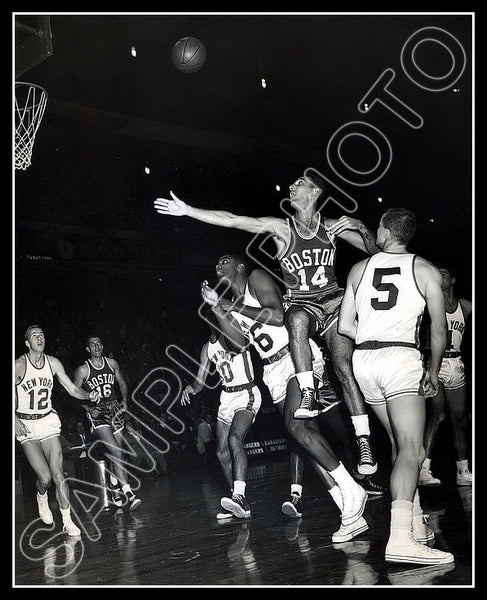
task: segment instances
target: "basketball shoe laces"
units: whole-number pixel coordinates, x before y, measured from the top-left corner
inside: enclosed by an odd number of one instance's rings
[[[360,459],[360,464],[367,464],[371,465],[375,464],[374,456],[373,456],[369,441],[368,436],[359,436],[358,440]]]
[[[311,410],[312,405],[314,398],[314,390],[311,388],[305,388],[301,391],[302,395],[301,400],[299,408],[307,410]]]
[[[299,505],[301,501],[301,497],[300,495],[296,493],[292,493],[291,495],[291,499],[290,501],[295,508],[299,508]]]

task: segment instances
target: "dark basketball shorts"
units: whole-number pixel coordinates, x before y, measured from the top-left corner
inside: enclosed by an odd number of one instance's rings
[[[122,430],[124,426],[122,404],[116,400],[108,402],[101,402],[95,407],[98,409],[98,413],[95,417],[89,413],[87,413],[88,418],[94,430],[104,427],[109,426],[114,434]]]
[[[344,289],[340,288],[330,293],[308,297],[304,296],[300,297],[295,296],[288,292],[284,297],[283,307],[286,312],[293,307],[297,307],[301,308],[311,315],[315,324],[315,333],[322,337],[338,320],[341,303],[344,293]]]

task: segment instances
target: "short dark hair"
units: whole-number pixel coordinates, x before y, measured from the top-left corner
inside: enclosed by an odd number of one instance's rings
[[[324,179],[318,171],[311,167],[309,167],[304,171],[303,176],[308,179],[312,182],[314,186],[319,188],[323,191],[325,190],[326,184]]]
[[[249,262],[245,258],[240,255],[234,254],[228,254],[227,256],[231,258],[237,262],[239,264],[243,265],[245,274],[248,275],[250,271],[250,267]]]
[[[399,242],[406,244],[413,238],[416,230],[416,217],[414,213],[408,209],[402,208],[390,208],[383,214],[381,219],[383,227],[387,228]]]
[[[26,342],[29,338],[31,330],[36,329],[41,329],[41,331],[43,331],[42,327],[38,325],[30,325],[26,330],[24,334],[24,339]]]

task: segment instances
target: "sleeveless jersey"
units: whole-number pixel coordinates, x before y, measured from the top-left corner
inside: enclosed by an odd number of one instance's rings
[[[274,326],[258,322],[236,311],[232,311],[231,314],[240,325],[243,331],[262,358],[268,358],[289,344],[289,337],[288,332],[285,326]],[[243,304],[248,306],[260,308],[262,307],[256,298],[253,297],[249,290],[247,282],[244,295]]]
[[[335,274],[336,250],[334,243],[327,233],[319,215],[316,231],[307,238],[298,232],[294,217],[287,220],[289,235],[289,243],[279,259],[286,290],[291,291],[293,296],[306,298],[312,296],[328,294],[337,290],[338,286]]]
[[[16,412],[31,415],[41,415],[49,413],[52,409],[51,397],[52,393],[54,378],[49,361],[48,356],[44,354],[44,363],[42,367],[38,368],[32,364],[27,354],[25,354],[26,371],[20,383],[16,385]]]
[[[415,255],[407,253],[405,254],[380,252],[369,258],[355,294],[355,300],[358,317],[356,340],[357,344],[369,341],[412,343],[419,348],[419,329],[425,306],[425,300],[418,287],[413,271],[414,267]]]
[[[240,353],[230,353],[223,347],[219,340],[208,343],[208,357],[215,366],[224,387],[232,387],[252,383],[254,379],[254,372],[249,352],[247,351]]]
[[[103,363],[102,367],[98,368],[93,365],[90,359],[84,362],[88,368],[88,376],[82,386],[83,389],[89,392],[93,390],[98,390],[100,397],[100,402],[105,402],[114,401],[118,399],[115,387],[115,378],[114,371],[108,362],[108,360],[103,356]]]
[[[465,327],[465,318],[461,304],[459,300],[457,300],[457,307],[452,313],[446,312],[447,324],[448,328],[447,333],[447,342],[445,350],[446,353],[451,352],[460,352],[463,339],[463,335]]]

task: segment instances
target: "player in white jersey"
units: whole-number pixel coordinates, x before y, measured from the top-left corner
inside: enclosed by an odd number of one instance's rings
[[[438,377],[440,382],[438,394],[430,399],[431,414],[427,422],[425,433],[425,448],[426,456],[419,475],[419,485],[440,485],[441,481],[431,473],[431,454],[439,427],[446,417],[446,407],[448,407],[453,431],[453,441],[456,453],[456,483],[460,486],[472,486],[472,474],[468,465],[468,453],[467,416],[468,412],[467,391],[465,376],[465,368],[461,353],[463,338],[466,324],[472,312],[472,302],[464,298],[457,298],[454,293],[455,278],[447,268],[439,268],[442,278],[442,289],[444,295],[448,330],[447,335],[447,342]]]
[[[356,341],[352,359],[355,376],[364,396],[387,431],[393,448],[390,490],[392,500],[390,535],[385,551],[386,561],[425,564],[440,564],[454,562],[453,554],[433,549],[424,544],[435,536],[424,522],[417,489],[419,469],[424,459],[425,395],[434,395],[438,389],[438,374],[446,340],[446,320],[440,273],[436,267],[424,259],[408,252],[407,245],[415,233],[416,216],[408,209],[394,208],[383,213],[377,232],[376,241],[383,251],[354,265],[349,274],[339,316],[338,331]],[[431,362],[425,372],[419,348],[419,327],[426,307],[431,319]]]
[[[366,530],[368,526],[363,516],[367,495],[363,488],[358,485],[339,460],[313,420],[294,419],[294,413],[301,400],[300,389],[295,377],[295,370],[289,349],[289,337],[284,321],[281,292],[270,274],[260,269],[254,269],[250,274],[247,262],[239,256],[223,255],[216,264],[216,274],[221,284],[229,286],[233,297],[232,301],[225,299],[205,282],[202,288],[202,297],[212,308],[222,332],[239,349],[245,349],[250,341],[264,361],[263,379],[268,387],[275,405],[283,417],[286,428],[290,435],[307,453],[341,511],[341,528],[331,537],[335,542],[346,541]],[[315,370],[318,378],[322,376],[323,362],[318,348],[313,342]]]
[[[52,392],[55,375],[69,395],[75,398],[95,403],[99,400],[99,394],[96,390],[89,393],[76,386],[66,373],[64,367],[58,358],[44,353],[45,345],[45,338],[42,328],[35,324],[27,328],[24,337],[28,352],[16,359],[15,366],[16,399],[15,414],[15,433],[27,459],[36,474],[37,501],[40,519],[46,524],[53,524],[53,516],[48,503],[48,489],[53,481],[56,489],[56,497],[62,517],[64,531],[73,536],[81,535],[80,529],[72,522],[69,500],[69,489],[63,473],[63,461],[60,440],[61,423],[56,411],[52,407]]]
[[[226,480],[231,491],[231,496],[221,498],[221,505],[224,511],[217,514],[217,519],[222,520],[235,516],[239,518],[248,518],[251,514],[250,506],[246,498],[247,455],[244,446],[246,436],[260,408],[262,400],[260,390],[254,382],[254,372],[249,350],[234,352],[228,348],[223,337],[218,332],[210,310],[205,317],[210,326],[211,332],[210,338],[201,348],[199,369],[195,379],[184,388],[181,398],[181,405],[190,403],[190,396],[198,393],[203,389],[213,363],[219,376],[222,387],[217,417],[217,456]]]

